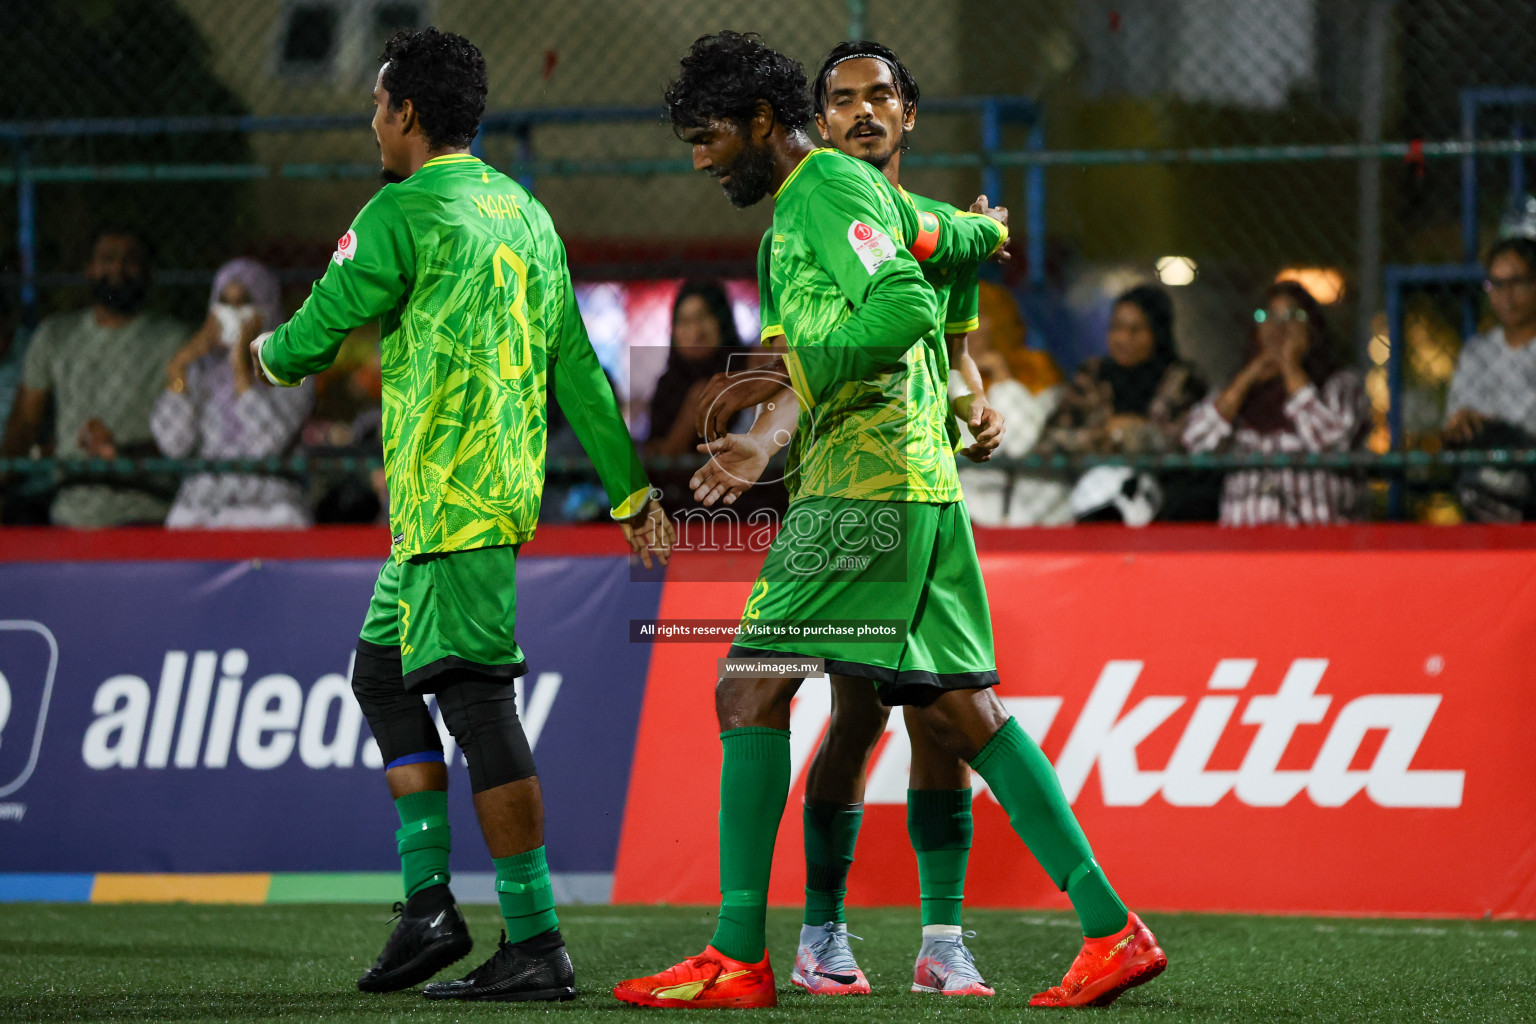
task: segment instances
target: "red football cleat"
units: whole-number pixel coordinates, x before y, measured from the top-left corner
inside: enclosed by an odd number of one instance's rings
[[[1099,938],[1086,938],[1082,948],[1060,984],[1032,997],[1028,1005],[1035,1007],[1107,1006],[1127,990],[1151,980],[1167,968],[1167,958],[1151,932],[1135,913],[1130,913],[1126,927],[1113,935]]]
[[[643,1006],[678,1008],[766,1008],[777,1006],[775,983],[767,952],[759,963],[752,964],[730,959],[710,945],[703,952],[655,975],[622,981],[613,990],[614,996],[622,1001]]]

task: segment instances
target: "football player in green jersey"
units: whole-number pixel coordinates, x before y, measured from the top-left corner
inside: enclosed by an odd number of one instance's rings
[[[802,932],[792,982],[818,995],[869,991],[849,945],[843,901],[861,819],[868,761],[885,727],[886,709],[873,695],[867,679],[834,673],[832,711],[827,733],[808,771],[803,816],[807,882]],[[907,799],[909,835],[918,859],[923,933],[914,968],[913,992],[993,996],[964,944],[961,909],[972,830],[970,774],[965,762],[938,744],[914,704],[903,708],[911,752],[911,781]],[[895,53],[877,42],[842,42],[828,54],[813,84],[816,124],[822,140],[876,167],[919,212],[920,233],[911,250],[922,258],[942,220],[967,215],[946,204],[909,193],[900,186],[900,160],[915,124],[920,93],[916,80]],[[977,327],[978,285],[975,264],[943,268],[929,262],[923,269],[943,311],[947,353],[970,393],[953,403],[965,418],[975,440],[961,452],[977,463],[989,460],[1005,429],[1000,414],[986,405],[980,374],[965,348],[966,335]],[[700,473],[699,488],[722,476],[734,494],[746,475],[758,474],[769,443],[753,451],[750,439],[721,439],[718,453]],[[793,426],[776,422],[768,434],[793,431]],[[792,393],[774,399],[779,407],[795,402]],[[851,986],[837,980],[849,974],[859,979]],[[987,209],[987,197],[979,198],[976,210]]]
[[[422,695],[435,694],[446,725],[465,755],[478,818],[493,861],[506,934],[494,956],[461,980],[427,985],[428,998],[512,1001],[572,999],[575,978],[557,924],[543,842],[543,808],[533,756],[517,714],[513,681],[527,670],[514,636],[516,553],[535,530],[544,473],[547,382],[553,374],[562,404],[601,477],[623,532],[646,565],[667,560],[671,538],[579,316],[564,249],[544,208],[524,189],[468,152],[486,103],[486,68],[480,52],[463,37],[430,29],[395,34],[386,45],[374,92],[374,126],[386,184],[358,214],[302,308],[287,324],[253,343],[253,355],[268,383],[287,387],[329,366],[347,333],[374,319],[381,324],[385,464],[393,541],[360,635],[352,686],[379,746],[401,825],[396,835],[406,896],[399,921],[377,962],[357,983],[363,991],[391,991],[417,984],[470,952],[470,935],[448,885],[447,773],[442,744]]]
[[[1167,967],[1154,937],[1112,890],[1066,800],[1051,765],[990,689],[997,682],[984,586],[954,473],[947,391],[933,380],[945,357],[938,307],[907,241],[917,239],[917,211],[869,164],[829,149],[811,152],[798,109],[770,73],[776,56],[752,39],[723,33],[696,42],[668,96],[675,129],[693,147],[695,167],[718,176],[733,202],[748,203],[772,190],[775,204],[766,293],[785,339],[786,364],[801,408],[796,431],[799,476],[789,512],[749,599],[733,657],[820,658],[831,673],[865,678],[885,704],[910,704],[937,746],[980,772],[1049,876],[1069,895],[1084,927],[1085,944],[1062,983],[1033,997],[1031,1005],[1103,1005]],[[621,983],[615,995],[645,1005],[771,1006],[771,971],[763,945],[762,916],[777,817],[789,784],[788,705],[802,678],[727,676],[718,683],[716,701],[724,748],[720,810],[722,907],[715,938],[703,953],[657,975]],[[854,607],[873,625],[896,622],[894,640],[861,643],[810,634],[812,626],[843,618]],[[856,976],[828,970],[845,985]]]
[[[849,945],[843,901],[861,819],[868,761],[885,728],[887,709],[873,696],[867,678],[833,674],[832,720],[807,774],[803,818],[807,882],[801,939],[791,980],[811,993],[838,995],[870,991]],[[914,969],[913,992],[992,996],[964,943],[961,908],[972,829],[970,776],[965,762],[937,745],[914,706],[903,708],[912,755],[907,825],[919,865],[923,936]],[[916,122],[919,87],[895,53],[877,42],[842,42],[828,54],[813,85],[816,124],[822,140],[876,167],[919,212],[920,228],[913,255],[924,256],[943,220],[967,215],[946,204],[909,193],[899,185],[900,159]],[[955,401],[975,439],[961,451],[976,463],[989,460],[1005,429],[1000,414],[986,405],[980,375],[965,348],[966,334],[977,326],[977,266],[938,267],[930,261],[922,266],[943,310],[947,352],[970,393]],[[793,434],[795,396],[790,389],[768,399],[771,409],[750,434],[720,437],[694,482],[701,502],[730,501],[757,478],[778,446],[771,439]],[[727,380],[716,382],[721,396],[716,415],[742,399]],[[771,313],[764,320],[766,346],[781,332]],[[987,197],[979,197],[975,210],[987,210]]]

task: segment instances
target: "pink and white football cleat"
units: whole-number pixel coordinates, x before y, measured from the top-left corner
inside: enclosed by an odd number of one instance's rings
[[[856,962],[848,942],[850,936],[844,923],[829,922],[822,926],[803,926],[791,978],[792,983],[813,994],[828,995],[863,995],[872,992],[868,980]]]
[[[972,953],[964,944],[963,937],[967,935],[974,937],[975,932],[961,933],[957,930],[954,934],[936,935],[925,935],[914,968],[912,992],[956,996],[992,996],[996,991],[986,984],[976,967]]]

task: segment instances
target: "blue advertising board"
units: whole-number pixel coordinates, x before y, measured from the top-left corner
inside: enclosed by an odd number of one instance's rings
[[[377,750],[349,687],[350,658],[379,565],[357,560],[237,561],[0,564],[0,872],[308,872],[396,870],[395,818]],[[557,557],[520,560],[517,634],[531,671],[519,684],[522,712],[538,763],[547,812],[546,843],[552,871],[612,873],[644,687],[647,648],[628,644],[628,620],[655,616],[662,583],[635,582],[624,557]],[[455,871],[488,871],[489,863],[474,817],[462,755],[449,746]]]

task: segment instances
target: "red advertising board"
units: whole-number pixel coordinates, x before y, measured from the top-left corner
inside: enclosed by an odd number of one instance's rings
[[[1164,910],[1536,917],[1536,774],[1529,744],[1536,731],[1536,551],[1320,547],[1276,552],[1214,546],[1201,550],[983,552],[1004,699],[1050,757],[1108,875],[1133,907]],[[718,743],[712,701],[715,664],[725,645],[658,643],[653,649],[613,893],[615,902],[711,903],[717,899]],[[916,903],[916,869],[905,831],[906,743],[895,714],[871,771],[864,826],[850,882],[850,903],[871,905]],[[989,794],[977,793],[975,844],[966,898],[977,906],[1065,907]],[[804,685],[792,712],[792,789],[775,856],[772,902],[798,904],[804,880],[799,809],[805,771],[825,726],[829,701],[824,680]],[[658,613],[663,618],[722,618],[739,612],[750,584],[694,582],[671,574]]]

